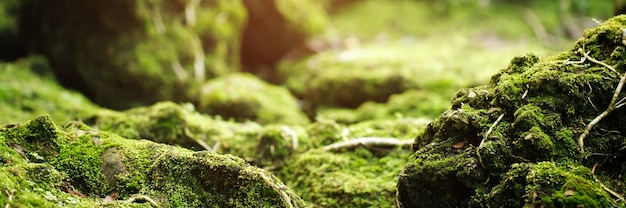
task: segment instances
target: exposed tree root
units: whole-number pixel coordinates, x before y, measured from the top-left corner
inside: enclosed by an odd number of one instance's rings
[[[497,124],[503,119],[505,114],[503,112],[490,127],[483,137],[483,138],[480,143],[476,150],[476,153],[478,157],[480,163],[483,168],[485,167],[482,160],[482,156],[480,154],[480,150],[483,146],[485,141],[491,133]]]
[[[281,197],[285,203],[288,208],[298,208],[297,204],[293,204],[291,199],[287,193],[285,191],[286,189],[287,188],[281,185],[280,186],[272,182],[272,180],[262,171],[258,173],[268,185],[278,193],[279,193]]]
[[[362,146],[367,147],[390,147],[388,146],[394,147],[399,146],[399,147],[412,145],[415,141],[413,139],[407,140],[403,140],[394,138],[372,137],[362,137],[360,138],[350,139],[343,141],[331,144],[323,147],[323,151],[334,151],[342,149],[351,148]]]
[[[4,207],[5,208],[10,208],[10,203],[12,200],[14,195],[12,194],[14,194],[16,190],[14,189],[10,190],[12,191],[6,190],[5,191],[6,195],[7,193],[7,201]]]
[[[626,80],[626,72],[621,77],[618,85],[616,88],[612,98],[606,110],[604,111],[590,122],[585,128],[583,132],[578,139],[578,143],[580,147],[581,153],[584,153],[584,140],[590,132],[593,127],[598,124],[601,120],[607,116],[613,111],[625,105],[626,103],[626,99],[622,99],[618,101],[619,96]],[[597,60],[589,56],[583,49],[579,49],[579,52],[581,52],[586,60],[588,60],[592,62],[603,66],[614,72],[619,73],[613,67],[603,62]]]
[[[132,203],[139,200],[145,201],[149,203],[153,206],[159,208],[160,206],[158,203],[149,197],[144,195],[140,195],[136,194],[137,195],[133,195],[128,199],[122,202],[125,203]]]
[[[618,199],[622,201],[626,202],[626,201],[623,196],[605,186],[601,181],[594,176],[595,181],[600,184],[600,185],[604,190]]]

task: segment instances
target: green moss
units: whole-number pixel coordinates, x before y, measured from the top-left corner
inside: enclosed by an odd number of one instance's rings
[[[305,124],[309,121],[300,110],[297,101],[289,93],[286,89],[266,83],[250,74],[230,74],[210,81],[203,85],[198,109],[201,112],[213,115],[219,115],[225,118],[232,118],[238,121],[250,120],[264,124],[272,123],[293,124]]]
[[[573,48],[553,57],[541,59],[532,54],[514,58],[508,66],[493,77],[488,85],[459,91],[453,100],[451,108],[427,126],[425,130],[416,137],[414,147],[415,159],[406,166],[399,181],[399,201],[404,207],[425,206],[441,203],[451,206],[500,206],[513,207],[526,206],[559,207],[580,206],[591,207],[624,206],[622,202],[615,202],[593,177],[603,178],[606,186],[613,190],[623,190],[623,163],[613,159],[623,157],[620,148],[625,145],[618,135],[625,131],[622,124],[624,116],[620,111],[613,112],[591,129],[584,146],[586,154],[581,153],[577,140],[588,124],[600,114],[609,103],[623,71],[623,56],[622,29],[626,23],[626,16],[618,16],[595,28],[586,31],[584,37]],[[588,61],[578,63],[582,55],[584,49],[591,57],[615,67],[620,72],[616,73],[605,67]],[[451,184],[455,186],[426,186],[426,181],[431,178],[438,178],[437,184]],[[593,176],[586,167],[605,167]],[[448,196],[450,198],[431,200],[431,193]],[[479,164],[473,166],[467,165],[460,168],[450,164]],[[472,174],[458,176],[462,170],[469,170]],[[471,191],[458,192],[454,188]]]
[[[543,162],[535,164],[522,163],[520,164],[514,164],[509,172],[502,176],[500,185],[495,186],[491,191],[480,196],[477,200],[492,206],[508,206],[517,207],[522,206],[567,207],[574,206],[597,207],[607,207],[616,206],[615,202],[600,186],[597,182],[593,182],[590,170],[584,167],[574,165],[564,166],[558,166],[552,162]]]
[[[306,201],[311,203],[311,207],[395,207],[394,198],[396,191],[395,186],[399,169],[406,161],[409,153],[396,151],[382,155],[363,148],[357,148],[353,152],[337,153],[310,151],[289,159],[280,174],[283,179]]]
[[[138,1],[92,2],[88,4],[73,0],[67,0],[52,4],[36,1],[26,1],[23,6],[23,13],[21,33],[28,47],[35,52],[43,54],[51,60],[55,73],[62,83],[82,91],[95,102],[114,109],[123,109],[142,104],[149,104],[162,100],[194,100],[195,96],[187,97],[187,91],[198,83],[215,76],[238,70],[239,64],[240,33],[245,23],[246,13],[242,0],[227,0],[193,3],[189,1]]]
[[[51,115],[55,121],[61,123],[76,119],[94,112],[98,107],[93,104],[78,93],[62,88],[51,75],[51,70],[46,59],[40,56],[32,56],[15,61],[12,63],[0,63],[0,111],[4,112],[0,120],[0,124],[15,123],[30,119],[40,114],[46,113]]]
[[[371,101],[365,102],[356,109],[336,108],[320,108],[317,112],[317,117],[335,120],[339,122],[348,124],[355,123],[362,121],[401,118],[417,118],[432,119],[437,117],[448,108],[449,97],[444,94],[435,93],[424,90],[408,90],[400,94],[391,95],[386,103],[379,103]]]
[[[62,129],[58,129],[48,116],[41,116],[25,124],[0,130],[0,138],[10,138],[20,142],[20,146],[32,146],[47,141],[52,141],[59,146],[56,157],[43,160],[39,163],[5,164],[0,168],[0,175],[5,176],[0,185],[2,189],[14,195],[12,201],[4,194],[0,196],[0,202],[18,205],[47,206],[62,206],[70,204],[91,207],[108,205],[123,206],[133,206],[133,202],[121,202],[138,194],[153,199],[153,205],[165,206],[254,207],[288,207],[288,203],[299,206],[304,206],[304,202],[270,173],[247,164],[241,159],[234,156],[203,152],[196,152],[143,140],[129,140],[110,133],[93,130],[81,123],[72,123]],[[118,201],[106,202],[99,200],[112,193],[119,193]],[[44,156],[44,151],[25,148],[24,152],[32,151]],[[1,146],[9,146],[3,142]]]

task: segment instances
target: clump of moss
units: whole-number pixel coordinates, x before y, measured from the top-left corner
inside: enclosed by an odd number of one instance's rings
[[[448,108],[449,97],[444,94],[436,93],[425,90],[408,90],[399,94],[391,95],[386,103],[380,103],[369,101],[362,104],[356,109],[336,108],[320,108],[317,112],[317,117],[322,117],[326,119],[337,120],[335,121],[348,124],[357,123],[363,121],[402,118],[415,118],[434,119]]]
[[[350,125],[340,124],[332,120],[326,120],[322,119],[307,126],[311,147],[308,151],[300,154],[293,154],[285,160],[284,165],[278,174],[298,194],[306,201],[311,203],[312,207],[388,207],[395,206],[395,199],[397,175],[400,171],[403,164],[407,162],[411,153],[400,147],[387,148],[380,146],[371,146],[361,145],[325,151],[323,147],[340,142],[367,137],[377,137],[383,140],[390,137],[395,137],[399,139],[409,139],[415,135],[425,123],[418,119],[404,119],[364,122]]]
[[[591,130],[582,152],[576,141],[588,124],[604,110],[610,101],[625,67],[623,30],[626,26],[626,16],[618,16],[586,32],[573,48],[553,57],[542,59],[532,53],[514,58],[506,69],[493,76],[489,85],[460,90],[453,100],[451,108],[430,124],[416,137],[414,145],[414,159],[405,166],[398,183],[398,199],[401,207],[417,207],[433,205],[462,206],[542,206],[547,207],[580,206],[590,207],[603,206],[624,206],[623,201],[615,200],[613,194],[604,189],[612,189],[623,195],[623,174],[625,164],[617,158],[625,158],[622,149],[625,143],[619,135],[623,134],[624,111],[614,111]],[[617,72],[583,57],[585,53],[597,60],[614,67]],[[593,173],[587,169],[595,166],[599,167]],[[602,178],[605,188],[598,182],[595,178]]]
[[[77,119],[95,112],[99,108],[84,97],[78,93],[62,88],[53,77],[50,67],[47,60],[40,56],[31,56],[14,61],[11,63],[0,63],[0,111],[4,112],[0,119],[0,124],[15,123],[23,121],[44,113],[48,113],[54,117],[55,121],[61,123]]]
[[[271,174],[261,169],[250,166],[241,159],[233,156],[204,152],[196,152],[143,140],[129,140],[110,133],[97,131],[81,123],[70,123],[61,130],[51,121],[49,116],[40,116],[29,122],[0,129],[0,147],[11,149],[9,154],[18,155],[23,163],[9,163],[4,160],[0,169],[0,175],[6,176],[0,184],[0,188],[13,196],[0,195],[0,200],[3,204],[44,206],[76,204],[89,207],[110,205],[121,206],[132,206],[138,203],[148,203],[153,206],[172,206],[195,207],[199,206],[220,207],[300,207],[305,206],[303,201]],[[37,163],[33,163],[28,155],[41,155]],[[116,200],[102,200],[105,196],[118,195]]]
[[[351,151],[339,153],[311,151],[289,158],[279,176],[306,201],[311,203],[311,207],[395,207],[395,199],[397,175],[400,171],[400,167],[407,161],[410,153],[397,150],[387,154],[369,150],[361,146]]]
[[[281,87],[271,85],[250,74],[229,74],[209,81],[203,85],[200,93],[198,111],[212,115],[219,115],[225,118],[232,118],[238,121],[244,121],[249,120],[264,124],[274,123],[283,124],[299,125],[308,123],[308,118],[302,113],[296,100],[287,90]]]
[[[254,122],[237,122],[230,120],[224,120],[218,116],[214,117],[198,113],[191,104],[178,104],[171,102],[160,102],[151,106],[135,108],[121,112],[106,110],[100,110],[96,113],[83,119],[86,123],[102,130],[107,130],[129,139],[147,139],[155,142],[179,146],[194,150],[208,150],[223,154],[232,154],[243,158],[248,162],[263,167],[280,167],[280,161],[292,153],[301,152],[311,147],[307,132],[304,127],[297,125],[270,124],[265,126]]]

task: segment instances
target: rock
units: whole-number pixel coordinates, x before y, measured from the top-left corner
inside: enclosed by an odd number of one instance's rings
[[[468,86],[478,82],[478,76],[468,74],[474,70],[456,70],[458,61],[447,65],[427,59],[427,57],[438,58],[432,54],[421,57],[412,54],[419,53],[421,45],[415,44],[407,44],[398,42],[387,44],[369,44],[361,47],[326,51],[298,61],[286,61],[281,63],[279,70],[281,76],[285,78],[284,84],[293,94],[302,99],[305,110],[310,117],[314,117],[319,109],[328,108],[356,108],[369,101],[379,103],[390,102],[390,97],[395,94],[400,94],[409,90],[422,91],[422,94],[435,94],[429,97],[433,103],[442,103],[447,102],[448,96],[452,96],[458,88]],[[438,113],[428,113],[432,115]]]
[[[308,119],[301,111],[296,99],[291,95],[287,89],[269,84],[250,74],[229,74],[206,82],[201,88],[198,111],[212,115],[219,115],[227,119],[232,118],[238,121],[244,121],[248,120],[257,122],[263,124],[275,123],[282,124],[299,125],[309,123]]]
[[[380,103],[372,101],[368,101],[362,104],[357,109],[335,108],[318,108],[317,117],[334,120],[338,122],[350,124],[371,120],[382,120],[398,118],[423,118],[424,120],[433,119],[438,116],[448,108],[449,98],[445,94],[430,92],[426,90],[408,90],[401,93],[391,95],[386,103]]]
[[[240,33],[245,23],[246,11],[241,0],[198,1],[194,0],[184,1],[97,1],[87,2],[72,0],[54,1],[24,1],[21,12],[20,33],[30,52],[43,54],[49,59],[57,77],[64,85],[81,91],[94,102],[113,109],[123,109],[139,105],[151,104],[161,100],[187,100],[187,90],[192,89],[195,83],[230,72],[238,70],[239,61]]]
[[[399,178],[397,199],[400,207],[450,207],[483,206],[513,207],[528,206],[553,207],[616,207],[625,206],[623,200],[615,200],[620,197],[607,190],[614,190],[619,194],[625,190],[623,171],[626,166],[622,160],[626,156],[622,150],[624,143],[621,136],[626,130],[623,126],[625,116],[623,111],[616,109],[590,130],[583,145],[580,138],[590,122],[603,112],[610,102],[624,72],[625,61],[624,28],[626,24],[626,16],[617,16],[586,32],[573,48],[553,57],[543,59],[531,54],[514,58],[507,68],[494,75],[488,85],[460,90],[453,100],[451,108],[427,126],[426,130],[415,138],[413,160],[406,165]],[[613,67],[614,71],[588,58],[583,58],[585,53],[594,59]]]
[[[78,122],[71,123],[62,128],[57,127],[48,116],[44,115],[23,124],[10,125],[0,128],[0,175],[3,179],[0,188],[4,193],[0,195],[0,202],[12,206],[78,206],[89,207],[112,206],[136,206],[140,203],[147,203],[151,206],[162,207],[180,206],[185,207],[261,207],[265,206],[278,207],[305,207],[304,202],[269,172],[246,164],[242,159],[233,156],[204,152],[197,152],[144,140],[128,140],[111,133],[98,131]],[[102,200],[109,195],[108,200]]]

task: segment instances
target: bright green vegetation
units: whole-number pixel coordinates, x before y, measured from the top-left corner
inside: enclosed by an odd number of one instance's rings
[[[625,206],[623,201],[618,200],[601,186],[602,182],[607,188],[622,194],[625,189],[623,173],[624,168],[622,148],[624,144],[622,137],[624,116],[622,111],[617,110],[591,129],[582,154],[577,141],[586,126],[606,108],[623,73],[624,53],[623,30],[626,26],[626,16],[618,16],[587,32],[574,47],[555,56],[543,59],[534,54],[515,57],[506,69],[493,76],[489,85],[460,90],[453,101],[451,107],[415,138],[413,161],[409,162],[402,173],[398,184],[399,200],[403,207],[427,207],[431,205],[460,206],[481,206],[488,204],[495,206],[539,206],[546,207],[581,206],[590,207]],[[618,72],[587,60],[580,62],[584,52],[593,58],[616,68]],[[595,166],[595,172],[589,170]]]
[[[378,152],[381,150],[370,150],[360,147],[348,152],[337,153],[314,151],[309,151],[287,160],[286,165],[280,175],[289,187],[293,188],[303,199],[311,203],[311,207],[395,207],[395,199],[397,178],[400,171],[397,167],[406,164],[411,153],[400,149],[388,150],[390,153]]]
[[[422,1],[399,0],[392,4],[383,0],[364,0],[341,8],[331,15],[333,26],[309,44],[313,48],[327,48],[321,52],[302,59],[285,59],[279,64],[278,73],[281,81],[294,95],[303,100],[305,112],[312,118],[319,114],[349,122],[353,122],[391,116],[398,113],[407,116],[421,116],[433,119],[444,111],[449,100],[459,88],[487,84],[489,77],[505,66],[509,58],[532,50],[541,55],[555,54],[554,48],[550,48],[535,38],[533,31],[523,17],[525,9],[521,5],[498,3],[483,7],[469,2],[449,5]],[[543,10],[555,9],[553,5],[529,4],[539,16],[548,21],[555,18]],[[415,96],[413,104],[399,102],[402,98],[391,99],[391,95],[406,93],[406,97]],[[339,109],[340,115],[336,115],[333,108],[360,108],[351,114]],[[562,41],[551,43],[556,48],[563,48]],[[393,109],[381,109],[382,105]],[[496,28],[492,25],[503,25]],[[550,29],[549,24],[543,23]]]
[[[211,80],[201,86],[199,97],[198,111],[212,115],[219,115],[225,118],[232,118],[238,121],[244,121],[248,120],[257,122],[261,124],[267,124],[272,123],[283,124],[300,125],[308,123],[308,119],[302,112],[295,98],[285,88],[271,85],[250,74],[234,73]]]
[[[550,34],[565,36],[557,1],[516,2],[492,0],[489,6],[480,6],[477,1],[383,0],[287,0],[265,1],[254,0],[180,1],[151,0],[123,1],[6,1],[0,2],[0,42],[17,30],[31,51],[43,54],[0,65],[0,140],[0,205],[41,207],[68,206],[91,207],[292,207],[443,207],[491,206],[584,207],[626,206],[608,188],[624,195],[623,126],[625,116],[618,109],[593,128],[585,143],[585,154],[581,154],[576,140],[586,125],[606,107],[621,74],[581,59],[580,49],[623,72],[625,47],[622,43],[626,18],[614,19],[588,32],[573,48],[547,59],[569,41],[540,37],[525,18],[529,7]],[[330,150],[329,146],[371,137],[415,141],[412,146],[369,145],[359,144]],[[575,1],[574,9],[601,18],[607,2]],[[79,89],[96,103],[124,111],[103,109],[80,95],[57,85],[54,75],[64,86]],[[21,11],[24,25],[14,25]]]
[[[14,123],[26,121],[38,115],[46,113],[51,115],[56,122],[62,123],[80,118],[89,115],[98,108],[83,96],[76,92],[65,89],[58,84],[52,75],[51,70],[46,59],[40,56],[32,56],[9,63],[0,63],[0,112],[2,112],[2,116],[0,116],[0,124]]]
[[[0,204],[8,204],[12,206],[84,206],[88,207],[107,206],[133,207],[139,206],[184,207],[283,207],[304,206],[304,202],[270,173],[247,164],[240,158],[201,151],[197,152],[142,140],[129,140],[110,133],[97,131],[79,122],[71,123],[60,129],[51,121],[49,116],[40,116],[26,123],[7,126],[0,129],[0,148],[4,150],[1,155],[0,174],[3,178],[0,188],[4,192],[0,197]],[[119,200],[104,200],[105,196],[119,193]]]
[[[405,149],[395,148],[371,147],[356,146],[332,152],[324,151],[320,149],[313,149],[286,159],[284,167],[277,175],[300,196],[313,207],[390,207],[395,206],[395,198],[397,178],[400,171],[399,167],[406,163],[409,159],[411,152]],[[419,131],[425,124],[423,120],[417,119],[396,119],[387,121],[381,120],[369,122],[363,122],[347,126],[331,120],[321,120],[308,126],[307,130],[310,139],[316,147],[346,140],[364,137],[394,137],[402,139],[409,139]]]

